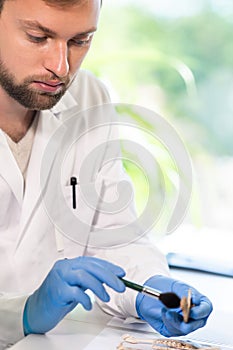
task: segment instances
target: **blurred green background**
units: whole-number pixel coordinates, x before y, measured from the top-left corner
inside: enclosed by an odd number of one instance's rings
[[[194,173],[194,188],[190,208],[184,223],[200,228],[206,226],[229,230],[233,230],[233,187],[232,183],[233,167],[233,19],[233,0],[189,0],[176,2],[171,0],[164,1],[142,0],[115,1],[105,0],[103,6],[99,28],[95,36],[92,47],[83,67],[89,69],[102,79],[109,89],[113,102],[122,102],[144,106],[160,114],[173,125],[181,136],[192,157]],[[165,177],[166,188],[171,199],[175,196],[174,174],[175,170],[173,161],[160,150]],[[132,177],[136,187],[137,205],[140,211],[144,198],[146,181],[135,167],[126,162],[125,167]],[[172,208],[168,206],[167,215]]]

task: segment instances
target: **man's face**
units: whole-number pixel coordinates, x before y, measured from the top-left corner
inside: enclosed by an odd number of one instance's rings
[[[62,8],[47,5],[43,0],[17,0],[9,1],[7,0],[0,16],[0,95],[12,101],[12,98],[25,107],[29,109],[39,110],[52,108],[59,100],[66,91],[76,72],[80,66],[90,46],[93,34],[97,27],[100,8],[100,0],[95,0],[81,1],[81,4]]]

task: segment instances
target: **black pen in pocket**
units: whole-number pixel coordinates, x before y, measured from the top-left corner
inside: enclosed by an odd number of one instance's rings
[[[75,177],[71,177],[70,182],[71,187],[72,185],[72,205],[73,209],[76,209],[76,192],[77,178]]]

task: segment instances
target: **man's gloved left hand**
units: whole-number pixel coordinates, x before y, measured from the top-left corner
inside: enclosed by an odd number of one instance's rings
[[[169,309],[164,306],[161,301],[139,293],[136,299],[136,306],[137,312],[140,318],[146,321],[157,331],[164,336],[168,337],[185,335],[196,330],[197,329],[203,327],[206,323],[209,316],[212,311],[212,304],[208,298],[198,292],[197,290],[182,282],[165,276],[153,276],[144,284],[162,292],[174,292],[181,298],[187,295],[190,288],[192,291],[192,303],[195,305],[191,308],[189,322],[186,324],[183,320],[182,312],[180,308],[174,309]]]

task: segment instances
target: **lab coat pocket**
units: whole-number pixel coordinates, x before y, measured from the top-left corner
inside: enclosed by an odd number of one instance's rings
[[[102,181],[95,182],[84,184],[79,184],[75,185],[75,194],[72,186],[65,186],[63,193],[64,197],[63,210],[60,211],[59,219],[57,223],[57,227],[65,236],[74,241],[84,246],[85,246],[88,239],[88,235],[92,228],[92,226],[101,196]],[[74,209],[74,195],[76,204]]]

